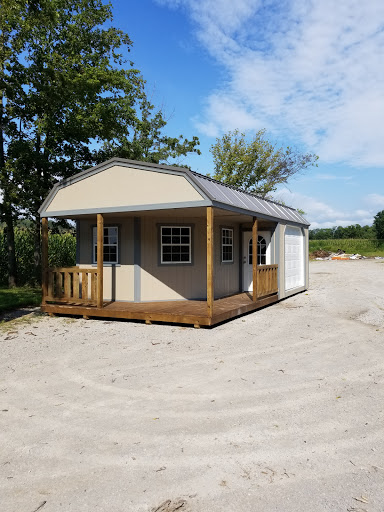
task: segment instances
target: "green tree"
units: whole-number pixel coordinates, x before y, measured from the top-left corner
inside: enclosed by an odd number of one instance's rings
[[[384,210],[382,210],[375,215],[373,225],[374,228],[376,233],[376,237],[379,239],[384,239]]]
[[[310,153],[304,154],[290,147],[278,147],[267,140],[265,136],[267,130],[258,131],[251,140],[247,140],[245,134],[237,130],[224,134],[221,138],[217,138],[215,143],[210,148],[214,162],[214,178],[228,184],[262,197],[266,197],[276,190],[278,185],[286,183],[293,176],[309,167],[317,164],[318,156]]]
[[[7,156],[7,145],[12,138],[17,138],[18,130],[14,110],[14,99],[22,93],[22,87],[24,68],[19,57],[25,49],[25,27],[20,26],[20,16],[24,17],[28,8],[27,3],[20,0],[2,0],[0,11],[0,200],[0,220],[5,222],[8,275],[8,283],[10,287],[15,286],[17,278],[16,255],[15,247],[14,224],[15,211],[14,204],[17,197],[17,188],[14,183],[14,173]]]
[[[156,111],[146,97],[145,82],[139,71],[123,58],[123,49],[129,52],[132,43],[128,35],[106,24],[112,20],[111,6],[103,4],[102,0],[6,0],[2,3],[1,32],[8,35],[8,16],[14,21],[4,56],[1,80],[7,125],[4,134],[0,184],[7,204],[35,221],[35,250],[34,255],[37,280],[39,276],[40,250],[40,226],[38,208],[55,182],[101,160],[115,155],[158,161],[197,150],[198,140],[164,137],[161,132],[165,125],[161,111]],[[149,144],[145,138],[152,136],[152,140]]]
[[[314,229],[309,231],[309,238],[312,240],[342,239],[374,239],[376,236],[373,226],[361,226],[358,224],[354,225],[344,227],[340,226],[330,228],[320,228]]]
[[[321,240],[330,239],[334,238],[334,232],[335,228],[315,228],[317,229],[310,230],[309,233],[309,239],[314,240]]]
[[[121,109],[120,114],[120,122],[119,126],[124,128],[115,132],[113,137],[104,143],[96,155],[96,161],[99,163],[114,157],[118,157],[155,163],[166,162],[171,163],[174,159],[179,166],[180,164],[179,158],[191,152],[200,153],[198,148],[199,142],[198,137],[193,137],[191,141],[181,135],[178,137],[172,137],[162,133],[167,123],[164,118],[161,110],[157,111],[144,94],[140,101],[136,118],[133,123],[131,122],[129,110]]]

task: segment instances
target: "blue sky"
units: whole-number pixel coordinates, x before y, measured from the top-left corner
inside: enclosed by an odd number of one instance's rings
[[[275,197],[304,210],[313,228],[355,224],[371,224],[376,213],[384,208],[384,64],[384,2],[377,0],[366,2],[351,0],[277,0],[112,0],[115,25],[129,34],[134,43],[130,57],[148,82],[148,91],[156,105],[161,106],[169,119],[167,129],[171,135],[199,136],[203,155],[188,157],[184,162],[203,174],[212,171],[213,165],[209,149],[215,139],[227,131],[237,128],[250,134],[266,127],[269,139],[283,145],[291,145],[320,155],[319,165],[294,179],[276,193]]]

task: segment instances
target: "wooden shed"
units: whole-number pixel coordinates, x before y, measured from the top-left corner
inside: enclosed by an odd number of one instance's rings
[[[43,251],[43,311],[50,313],[169,322],[203,325],[213,325],[272,303],[289,295],[306,290],[308,286],[308,223],[296,210],[249,194],[187,169],[114,158],[55,185],[41,207]],[[48,217],[76,220],[77,244],[77,264],[70,268],[48,268]]]

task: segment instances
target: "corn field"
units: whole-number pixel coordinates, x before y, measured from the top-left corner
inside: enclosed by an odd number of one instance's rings
[[[333,252],[335,252],[340,249],[350,254],[354,254],[358,253],[362,255],[371,255],[375,254],[380,255],[384,255],[384,240],[376,239],[329,239],[325,240],[309,240],[309,253],[313,252],[317,250],[323,250]]]
[[[35,273],[34,268],[34,243],[33,234],[30,230],[26,229],[15,228],[15,243],[17,267],[18,285],[36,284],[34,280]],[[76,237],[70,233],[55,234],[49,233],[49,251],[48,258],[50,267],[62,267],[75,265],[76,261]],[[7,244],[5,230],[0,230],[0,286],[6,286],[8,281],[7,262]]]

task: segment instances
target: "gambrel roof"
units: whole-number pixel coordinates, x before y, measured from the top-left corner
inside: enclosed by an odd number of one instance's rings
[[[81,172],[55,185],[39,210],[41,217],[67,217],[86,214],[101,213],[135,212],[148,210],[208,206],[213,206],[239,213],[279,221],[285,221],[303,226],[309,226],[308,221],[294,209],[256,196],[185,168],[118,158],[113,159]]]
[[[282,205],[276,202],[262,198],[225,184],[195,172],[191,171],[198,184],[210,197],[216,206],[225,205],[235,208],[245,210],[250,213],[290,221],[308,226],[307,220],[294,209],[290,207]]]

